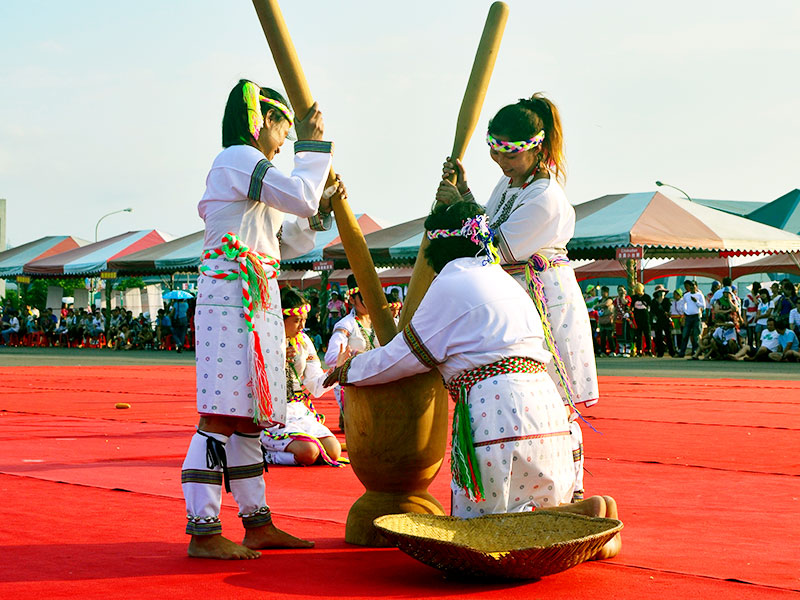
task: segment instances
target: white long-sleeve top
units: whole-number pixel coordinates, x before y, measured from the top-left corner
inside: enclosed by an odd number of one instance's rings
[[[238,145],[225,148],[215,159],[206,180],[206,190],[198,206],[198,212],[205,222],[204,250],[219,247],[223,235],[229,232],[235,233],[250,249],[279,259],[299,256],[314,248],[314,233],[308,220],[317,214],[319,203],[331,165],[331,143],[299,141],[295,143],[295,167],[290,175],[283,174],[269,162],[259,150],[249,145]],[[301,219],[283,223],[285,213],[296,215]],[[277,234],[283,224],[283,231],[279,245]]]
[[[683,315],[700,315],[706,307],[706,300],[704,295],[700,292],[691,292],[693,293],[685,292],[680,301]]]
[[[508,188],[510,178],[503,176],[495,187],[485,207],[490,225],[495,232],[495,243],[499,251],[503,264],[527,261],[533,254],[538,252],[549,258],[559,254],[566,254],[566,244],[573,238],[575,227],[575,212],[559,183],[553,178],[536,180],[524,188]],[[474,200],[469,194],[465,199]],[[505,202],[501,202],[505,193]]]
[[[360,353],[370,348],[370,342],[365,336],[357,321],[355,311],[351,309],[350,313],[335,323],[331,336],[329,340],[325,357],[325,363],[329,366],[335,366],[340,351],[340,347],[344,347],[349,349],[354,352]],[[373,329],[366,333],[371,334],[372,342],[372,346],[376,347],[380,345]]]
[[[346,384],[371,385],[384,383],[429,370],[435,366],[447,382],[461,372],[514,356],[529,357],[547,364],[553,356],[544,348],[544,337],[540,318],[528,296],[515,280],[498,265],[483,265],[484,258],[459,258],[448,263],[435,278],[406,329],[387,345],[354,357],[346,376]],[[413,342],[411,336],[422,345]]]
[[[326,388],[323,384],[327,374],[323,371],[312,340],[306,334],[301,332],[298,337],[295,349],[295,355],[292,362],[295,372],[300,378],[304,386],[313,397],[320,397],[333,387]],[[301,386],[293,375],[292,380],[294,391],[301,391]]]

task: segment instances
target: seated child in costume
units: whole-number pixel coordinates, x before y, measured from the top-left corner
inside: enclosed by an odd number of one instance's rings
[[[312,340],[303,331],[310,306],[299,292],[292,288],[285,288],[280,291],[287,345],[286,357],[287,405],[286,423],[266,429],[261,433],[261,442],[266,464],[293,465],[310,465],[320,462],[340,468],[349,462],[346,458],[341,458],[341,446],[338,440],[324,424],[325,417],[315,410],[311,397],[319,397],[330,389],[323,385],[326,375],[322,368]],[[350,355],[344,350],[341,355],[341,362]]]

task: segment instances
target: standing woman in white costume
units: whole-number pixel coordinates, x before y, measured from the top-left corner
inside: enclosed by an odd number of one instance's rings
[[[485,208],[503,266],[528,292],[538,309],[545,327],[546,345],[555,357],[548,370],[566,403],[593,405],[598,401],[599,393],[590,322],[582,294],[567,256],[566,246],[574,234],[575,213],[562,188],[565,178],[565,159],[560,115],[555,105],[538,92],[531,97],[504,107],[490,120],[486,139],[490,149],[490,156],[502,170],[503,175],[493,191]],[[443,179],[436,198],[446,203],[462,200],[475,201],[469,189],[464,169],[460,162],[453,164],[448,158],[443,167]],[[575,498],[580,499],[583,493],[583,459],[581,430],[573,416],[571,429],[576,466]],[[454,174],[458,177],[455,186],[447,180]]]
[[[259,432],[265,427],[286,421],[285,338],[277,280],[281,249],[294,255],[313,248],[314,232],[330,226],[330,197],[335,189],[324,187],[331,165],[331,143],[322,141],[323,121],[315,103],[303,120],[296,122],[286,100],[275,91],[241,79],[229,94],[222,125],[222,150],[213,162],[198,209],[205,223],[204,253],[199,276],[196,313],[197,407],[201,417],[182,468],[181,480],[188,512],[189,556],[222,559],[249,559],[261,556],[256,549],[281,547],[304,548],[314,545],[275,528],[266,500]],[[241,545],[223,537],[219,517],[223,486],[234,495],[246,531]],[[279,152],[294,122],[297,135],[293,172],[288,176],[280,172],[269,162]],[[297,220],[284,222],[285,214],[297,215]]]

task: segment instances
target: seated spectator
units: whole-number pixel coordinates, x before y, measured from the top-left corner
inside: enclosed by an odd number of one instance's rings
[[[66,317],[63,317],[60,321],[57,327],[53,331],[53,344],[60,347],[69,347],[69,330]]]
[[[798,338],[792,330],[788,329],[788,322],[780,317],[775,322],[775,328],[778,335],[778,349],[770,354],[769,358],[774,361],[793,362],[797,362],[800,357]]]
[[[19,337],[20,327],[20,323],[16,311],[12,309],[5,312],[3,317],[1,334],[5,345],[9,345],[11,336],[15,334]]]
[[[39,327],[48,345],[55,342],[55,338],[54,334],[57,324],[57,318],[53,313],[52,309],[47,308],[44,314],[41,315],[38,322]]]
[[[128,325],[123,325],[114,340],[113,350],[129,350],[132,346],[129,339],[130,335],[130,331]]]
[[[32,334],[41,333],[41,328],[40,330],[38,319],[33,313],[28,313],[25,324],[25,333]]]
[[[795,308],[793,308],[789,315],[789,327],[796,335],[800,335],[800,298],[799,296],[795,304]]]
[[[698,338],[698,346],[696,350],[693,347],[693,352],[691,356],[691,360],[705,360],[709,358],[714,348],[713,337],[713,327],[703,327]]]
[[[778,351],[780,346],[779,335],[776,329],[776,320],[772,317],[768,317],[766,327],[761,334],[760,345],[757,350],[751,351],[745,360],[765,361],[770,360],[770,354]]]
[[[138,345],[142,348],[153,348],[154,334],[152,325],[149,317],[149,313],[140,314],[139,323]]]
[[[712,334],[712,341],[714,348],[710,356],[714,358],[732,360],[742,360],[749,349],[748,345],[744,343],[733,321],[720,321]]]

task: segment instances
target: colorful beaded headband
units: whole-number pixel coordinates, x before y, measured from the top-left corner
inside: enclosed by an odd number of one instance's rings
[[[294,116],[292,111],[280,101],[265,97],[260,94],[260,88],[252,82],[245,82],[243,89],[243,96],[247,112],[249,130],[254,139],[258,139],[260,131],[264,124],[264,116],[261,111],[260,102],[264,102],[278,109],[288,120],[291,126],[293,124]]]
[[[310,304],[305,304],[295,308],[285,309],[284,308],[282,312],[284,316],[303,316],[307,315],[311,307]]]
[[[510,142],[499,140],[492,136],[491,133],[487,132],[486,141],[492,150],[504,153],[517,153],[529,150],[539,146],[544,141],[545,133],[543,129],[532,138],[528,140],[517,142]]]
[[[359,287],[355,287],[348,289],[345,293],[345,298],[349,301],[350,298],[354,295],[359,293]]]
[[[452,237],[463,237],[468,238],[475,244],[483,247],[484,251],[489,258],[491,263],[499,263],[499,256],[493,242],[493,233],[489,226],[485,215],[478,215],[466,220],[461,228],[456,230],[444,229],[435,229],[427,232],[427,236],[429,240]]]
[[[393,309],[401,309],[403,305],[403,303],[398,301],[399,302],[393,302],[389,304],[389,307]]]

